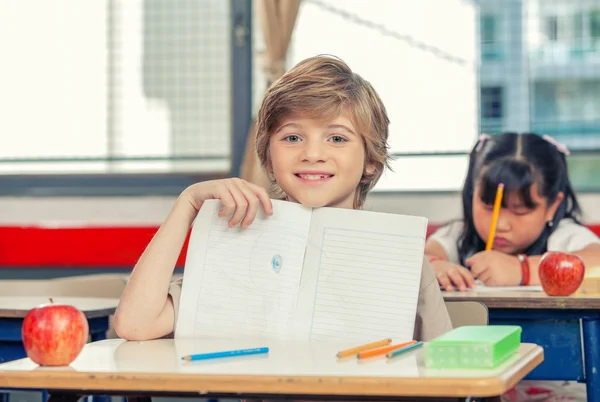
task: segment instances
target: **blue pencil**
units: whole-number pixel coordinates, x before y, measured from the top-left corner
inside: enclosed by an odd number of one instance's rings
[[[390,352],[386,355],[388,358],[392,358],[410,350],[420,347],[423,343],[424,342],[420,341],[413,344],[394,350]]]
[[[182,356],[182,360],[190,361],[210,359],[219,358],[239,356],[259,354],[268,353],[269,349],[268,347],[260,347],[262,348],[257,348],[225,351],[209,353],[188,355],[183,357]]]

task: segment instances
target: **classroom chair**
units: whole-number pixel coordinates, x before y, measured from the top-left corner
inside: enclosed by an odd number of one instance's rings
[[[86,275],[54,278],[50,279],[20,280],[0,280],[0,294],[4,296],[42,296],[54,297],[58,296],[69,297],[87,297],[110,298],[120,298],[128,279],[128,275],[124,274],[94,274],[90,275]]]
[[[129,275],[125,274],[93,274],[77,276],[63,277],[41,280],[0,280],[0,294],[4,296],[13,296],[64,297],[85,297],[108,298],[120,298],[128,279]],[[109,330],[107,334],[107,339],[118,338],[113,328],[113,318],[111,315]]]
[[[456,328],[463,326],[482,325],[488,325],[488,310],[487,306],[480,302],[476,301],[446,301],[446,305],[453,327]]]

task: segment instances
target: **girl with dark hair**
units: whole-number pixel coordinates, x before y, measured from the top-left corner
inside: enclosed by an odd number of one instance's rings
[[[560,251],[578,254],[587,266],[600,265],[600,239],[580,222],[581,212],[568,175],[566,156],[569,150],[552,138],[531,133],[504,133],[493,137],[483,135],[471,151],[468,170],[462,193],[463,220],[450,223],[441,228],[429,237],[426,244],[425,252],[434,269],[440,286],[449,292],[456,288],[462,291],[475,287],[475,278],[487,286],[539,285],[538,267],[542,254],[547,251]],[[492,219],[493,205],[499,183],[504,184],[504,195],[497,223],[492,251],[484,251]]]

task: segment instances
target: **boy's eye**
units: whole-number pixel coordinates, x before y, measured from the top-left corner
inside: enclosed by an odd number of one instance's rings
[[[284,138],[284,141],[291,142],[298,142],[300,140],[299,136],[295,135],[289,135]]]
[[[348,141],[343,137],[338,135],[337,135],[335,135],[331,137],[330,140],[335,143],[340,143]]]

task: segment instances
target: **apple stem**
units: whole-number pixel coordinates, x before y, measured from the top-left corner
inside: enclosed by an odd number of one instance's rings
[[[49,300],[51,304],[53,304],[53,300],[50,296]]]

